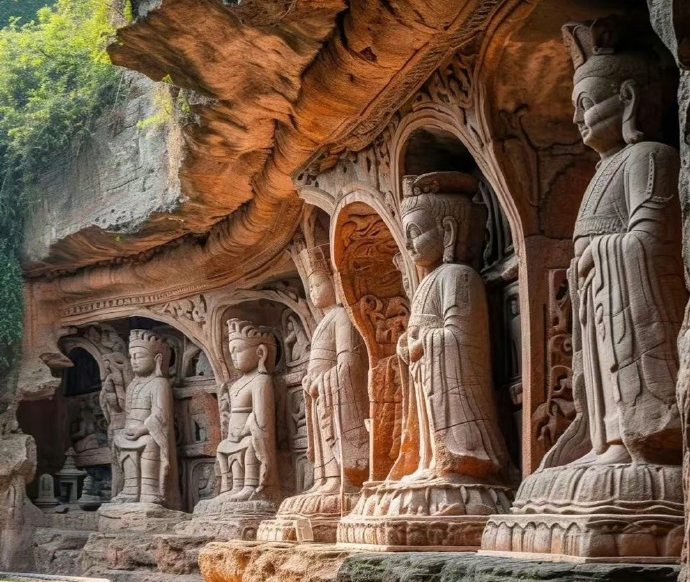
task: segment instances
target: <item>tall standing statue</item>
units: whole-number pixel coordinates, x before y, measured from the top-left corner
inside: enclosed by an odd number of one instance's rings
[[[327,245],[302,250],[303,263],[307,265],[310,297],[313,305],[326,313],[313,334],[307,373],[303,381],[308,438],[308,455],[314,466],[314,486],[305,493],[285,499],[281,505],[276,520],[262,523],[258,539],[292,541],[297,539],[296,523],[300,520],[308,520],[313,540],[320,542],[335,542],[338,520],[351,509],[368,474],[369,438],[364,422],[368,415],[367,374],[366,350],[360,335],[354,327],[344,307],[337,302]]]
[[[220,493],[230,501],[245,501],[263,498],[274,498],[278,494],[275,407],[274,387],[271,373],[275,363],[277,347],[275,338],[271,332],[260,328],[246,321],[231,318],[228,322],[228,346],[233,365],[243,375],[220,395],[221,401],[226,401],[229,412],[225,437],[217,447],[217,459],[220,467],[221,479]]]
[[[144,330],[131,330],[129,345],[130,360],[134,378],[127,387],[125,401],[125,427],[114,438],[113,446],[117,463],[124,477],[121,491],[112,501],[116,503],[128,503],[137,502],[158,504],[173,509],[178,509],[180,501],[173,419],[173,397],[170,381],[166,376],[170,358],[170,349],[165,340],[152,332]]]
[[[486,209],[472,200],[478,189],[478,180],[472,176],[456,172],[440,172],[419,176],[413,181],[407,179],[402,215],[408,253],[422,275],[422,281],[414,294],[407,332],[400,337],[398,348],[403,378],[403,432],[399,455],[386,481],[366,488],[352,514],[341,522],[338,539],[343,542],[372,544],[388,549],[418,547],[423,550],[441,547],[477,548],[488,512],[503,510],[509,506],[507,480],[510,463],[505,443],[499,427],[493,395],[487,299],[483,281],[474,266],[481,255]]]
[[[678,188],[679,154],[671,147],[653,140],[660,134],[661,86],[658,63],[639,50],[640,38],[625,38],[627,27],[610,18],[589,23],[565,25],[563,32],[575,66],[573,101],[576,122],[584,143],[602,158],[582,200],[574,231],[574,257],[569,272],[573,314],[575,420],[547,454],[539,470],[522,483],[511,516],[492,519],[485,534],[483,548],[496,551],[520,551],[596,558],[674,560],[682,542],[681,427],[675,392],[678,363],[676,343],[687,295],[682,278],[680,214]],[[529,534],[537,527],[543,532],[539,537]]]

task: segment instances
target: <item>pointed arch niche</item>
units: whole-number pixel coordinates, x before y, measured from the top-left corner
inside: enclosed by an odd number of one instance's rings
[[[522,320],[518,275],[518,261],[510,223],[495,191],[473,156],[460,139],[449,127],[424,117],[413,118],[407,124],[403,123],[394,142],[394,178],[395,200],[399,209],[402,198],[402,181],[404,176],[413,176],[440,171],[459,171],[477,176],[480,186],[477,196],[487,208],[487,222],[472,227],[484,230],[484,243],[480,272],[485,283],[489,305],[492,366],[495,394],[502,430],[514,463],[521,467],[522,455],[522,427],[523,421],[522,398]]]
[[[409,317],[409,299],[405,290],[411,284],[401,252],[401,232],[372,193],[356,190],[344,195],[337,204],[331,224],[331,246],[338,291],[351,319],[364,339],[368,354],[370,371],[368,384],[370,407],[368,425],[370,436],[370,481],[384,480],[399,453],[402,410],[400,370],[396,353],[397,341],[406,328]]]

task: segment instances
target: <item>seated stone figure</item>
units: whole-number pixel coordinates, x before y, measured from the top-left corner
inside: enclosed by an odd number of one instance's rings
[[[220,467],[221,479],[220,494],[228,501],[243,501],[274,498],[278,493],[277,472],[275,408],[273,381],[269,371],[274,367],[277,347],[275,338],[271,332],[257,327],[248,322],[234,319],[228,321],[228,346],[233,365],[243,375],[221,394],[220,399],[226,402],[229,412],[226,436],[217,447],[217,459]]]
[[[510,491],[505,482],[510,464],[505,443],[500,431],[493,397],[487,300],[483,282],[474,265],[481,252],[486,209],[471,200],[479,187],[475,177],[455,172],[425,174],[410,182],[402,205],[403,223],[409,255],[424,276],[414,295],[408,329],[399,339],[398,351],[403,372],[403,434],[398,458],[385,482],[367,487],[352,514],[342,520],[338,534],[339,542],[371,544],[388,548],[478,547],[485,518],[492,511],[507,509]]]
[[[367,372],[366,354],[362,339],[349,318],[345,308],[337,302],[328,253],[326,245],[303,251],[302,258],[308,269],[309,290],[312,303],[326,312],[313,334],[307,372],[303,381],[308,440],[308,458],[313,463],[314,485],[308,492],[285,499],[281,504],[276,520],[262,523],[257,538],[264,540],[296,541],[298,520],[309,520],[314,542],[335,542],[338,521],[343,514],[349,512],[367,475],[369,441],[364,422],[368,415]]]
[[[577,417],[545,457],[539,470],[522,482],[511,516],[494,516],[486,529],[482,547],[489,551],[514,551],[604,559],[673,561],[679,554],[682,540],[683,502],[681,467],[681,426],[675,391],[678,363],[676,344],[686,298],[682,274],[677,151],[652,139],[661,129],[659,64],[640,50],[640,38],[625,38],[627,25],[610,18],[589,23],[565,25],[563,34],[575,62],[574,92],[575,120],[585,144],[602,157],[580,207],[574,234],[574,256],[569,273],[573,313],[573,388]]]
[[[175,531],[185,535],[213,535],[215,539],[254,539],[260,522],[274,517],[280,495],[280,485],[278,479],[275,400],[272,373],[276,362],[277,346],[275,337],[270,330],[239,319],[232,319],[227,322],[229,354],[234,368],[242,374],[232,385],[220,387],[219,402],[223,439],[217,447],[217,459],[220,472],[220,492],[215,498],[199,500],[195,507],[192,520],[180,525]]]
[[[159,504],[174,510],[179,507],[179,493],[173,419],[173,399],[170,381],[165,375],[170,357],[170,348],[164,340],[154,333],[144,330],[132,330],[130,335],[129,352],[134,378],[126,389],[125,414],[125,428],[114,437],[113,446],[117,464],[124,477],[122,490],[112,501],[116,503],[128,503],[137,502]]]

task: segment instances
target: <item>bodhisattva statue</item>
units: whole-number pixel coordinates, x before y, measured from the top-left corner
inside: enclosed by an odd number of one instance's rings
[[[314,541],[335,542],[338,521],[354,504],[368,472],[369,439],[364,420],[368,417],[367,368],[366,350],[361,337],[351,322],[345,308],[337,302],[327,245],[303,250],[302,259],[308,270],[309,291],[312,304],[326,312],[313,334],[307,372],[303,381],[308,439],[308,456],[314,467],[314,486],[305,493],[285,499],[281,505],[276,520],[262,523],[257,538],[265,540],[295,541],[297,535],[296,520],[309,520]]]
[[[686,298],[682,275],[680,213],[678,190],[679,157],[675,149],[653,140],[660,134],[661,86],[658,63],[639,50],[640,38],[624,38],[625,28],[610,18],[589,23],[565,25],[563,32],[575,66],[573,101],[576,122],[585,144],[602,158],[583,198],[574,231],[574,257],[569,272],[573,319],[575,420],[545,457],[539,470],[524,481],[517,495],[512,516],[496,516],[486,527],[483,549],[557,554],[590,558],[674,560],[679,553],[682,533],[681,427],[675,392],[678,363],[676,344]],[[543,533],[533,536],[536,527]]]
[[[506,483],[510,464],[506,446],[500,430],[493,395],[487,300],[483,281],[474,266],[481,254],[486,209],[472,200],[478,189],[478,180],[470,175],[454,172],[440,172],[407,179],[402,214],[408,254],[420,272],[422,280],[414,295],[408,329],[400,338],[398,348],[403,378],[403,435],[398,458],[385,483],[368,485],[352,514],[341,522],[337,538],[342,542],[377,545],[388,549],[418,547],[425,550],[444,547],[477,548],[487,514],[508,508],[510,491]]]
[[[232,319],[227,322],[228,328],[228,346],[233,365],[243,375],[220,395],[220,400],[226,400],[229,413],[226,435],[217,448],[217,459],[220,467],[221,479],[220,494],[225,501],[239,502],[262,499],[275,499],[279,492],[277,471],[276,432],[274,387],[271,374],[275,365],[277,346],[275,338],[270,331],[238,319]]]
[[[173,420],[173,397],[170,382],[166,375],[170,358],[170,349],[167,343],[155,333],[144,330],[131,330],[129,349],[132,370],[135,376],[126,389],[124,430],[115,435],[113,446],[117,464],[124,477],[122,490],[112,501],[116,503],[153,503],[177,510],[180,502]]]
[[[275,516],[280,495],[277,458],[275,394],[272,374],[276,363],[277,343],[271,330],[240,319],[229,319],[228,324],[228,348],[233,367],[242,374],[236,381],[221,388],[219,398],[223,439],[217,447],[217,459],[220,472],[220,493],[214,498],[200,500],[195,507],[192,520],[177,527],[178,533],[189,535],[212,535],[217,539],[255,539],[260,522]]]

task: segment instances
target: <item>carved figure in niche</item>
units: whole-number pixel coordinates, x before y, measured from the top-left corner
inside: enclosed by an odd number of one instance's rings
[[[403,222],[409,255],[424,275],[414,297],[407,331],[398,342],[398,355],[407,369],[405,402],[407,435],[418,442],[416,461],[407,455],[407,446],[391,471],[390,478],[408,480],[443,479],[452,474],[469,475],[483,479],[499,474],[508,464],[508,456],[498,423],[492,392],[487,301],[483,281],[473,266],[479,247],[478,237],[471,232],[471,227],[484,222],[485,209],[471,201],[479,183],[471,176],[458,173],[436,173],[417,177],[403,203]]]
[[[98,448],[104,444],[99,438],[102,434],[100,428],[92,403],[86,398],[79,399],[79,416],[74,425],[70,437],[72,441],[74,450],[78,454],[85,451]]]
[[[337,539],[344,542],[372,543],[368,530],[374,529],[378,544],[388,548],[400,546],[478,546],[480,537],[475,521],[490,511],[507,509],[509,489],[505,484],[510,461],[499,425],[493,396],[487,299],[483,281],[474,266],[480,256],[484,231],[475,227],[485,222],[485,207],[472,201],[478,187],[477,178],[452,171],[421,175],[413,181],[409,180],[402,206],[402,217],[408,252],[420,272],[421,281],[414,295],[408,327],[397,343],[403,379],[403,432],[399,455],[386,481],[378,486],[366,488],[354,512],[342,521]],[[408,524],[421,516],[435,517],[422,528]]]
[[[314,332],[307,375],[303,381],[309,440],[308,454],[314,465],[314,484],[310,492],[324,494],[354,491],[365,478],[368,464],[368,435],[363,421],[367,417],[366,372],[367,368],[363,343],[342,306],[337,303],[327,248],[322,246],[303,251],[308,269],[309,293],[313,304],[324,311],[325,315]]]
[[[156,334],[145,330],[131,330],[129,348],[131,365],[134,376],[126,390],[125,413],[125,428],[114,437],[116,461],[124,477],[122,490],[112,501],[117,503],[132,502],[142,502],[160,504],[172,509],[179,507],[179,496],[174,428],[173,423],[173,399],[170,381],[165,374],[169,367],[170,349],[167,343]]]
[[[302,261],[307,267],[310,297],[314,306],[326,313],[314,332],[307,373],[303,381],[308,441],[307,455],[313,464],[313,485],[306,493],[285,499],[281,505],[276,520],[261,525],[257,538],[265,540],[296,540],[295,518],[311,519],[315,541],[335,542],[337,522],[342,513],[349,510],[368,472],[368,434],[363,421],[368,417],[367,368],[365,349],[362,339],[350,320],[344,307],[337,302],[327,245],[302,250]]]
[[[227,420],[226,438],[222,440],[217,449],[217,457],[220,468],[221,483],[220,491],[230,501],[243,501],[275,498],[278,493],[274,386],[271,374],[275,365],[277,347],[275,338],[271,331],[237,319],[230,319],[228,323],[228,346],[233,366],[243,375],[222,391],[220,397],[222,414]]]
[[[623,547],[628,559],[635,555],[653,559],[672,559],[680,552],[683,496],[681,489],[681,426],[675,392],[678,363],[676,342],[686,298],[682,276],[680,214],[678,195],[678,154],[672,147],[653,141],[660,128],[660,65],[640,51],[640,37],[623,35],[632,27],[609,18],[590,23],[565,25],[563,32],[575,66],[573,99],[575,120],[585,143],[602,157],[582,200],[574,232],[574,257],[568,274],[573,310],[573,389],[576,418],[543,459],[540,469],[522,483],[514,505],[515,518],[492,520],[487,527],[483,548],[534,552],[535,541],[519,533],[525,531],[581,532],[567,540],[540,540],[540,548],[558,547],[570,555],[618,558]],[[591,517],[607,514],[605,529]]]
[[[284,340],[286,365],[291,366],[303,361],[308,355],[310,347],[309,340],[296,314],[287,309],[283,316]]]

